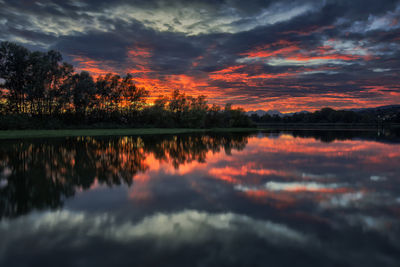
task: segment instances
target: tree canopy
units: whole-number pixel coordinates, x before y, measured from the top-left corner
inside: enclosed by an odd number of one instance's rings
[[[186,95],[178,90],[172,90],[171,96],[161,96],[152,103],[147,101],[150,92],[144,88],[137,87],[131,73],[124,76],[109,73],[95,78],[88,72],[75,72],[73,66],[63,61],[62,55],[58,52],[53,50],[46,52],[37,51],[33,52],[19,45],[9,42],[1,42],[0,47],[0,78],[5,81],[1,84],[0,107],[0,129],[25,128],[55,128],[73,126],[107,125],[135,127],[143,126],[204,128],[209,127],[247,127],[253,125],[242,109],[222,108],[215,106],[209,106],[205,96],[192,97]]]

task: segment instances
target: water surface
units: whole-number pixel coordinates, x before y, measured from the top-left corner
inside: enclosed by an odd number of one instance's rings
[[[88,137],[0,141],[0,266],[278,266],[400,266],[400,140],[397,135],[388,132],[294,131],[288,132],[268,132],[249,134],[208,134],[132,137]]]

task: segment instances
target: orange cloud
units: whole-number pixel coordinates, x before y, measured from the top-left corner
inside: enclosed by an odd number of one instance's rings
[[[360,47],[356,47],[352,50],[346,51],[337,51],[333,46],[329,45],[324,45],[312,50],[308,49],[303,49],[300,47],[298,42],[292,42],[285,40],[281,40],[271,44],[267,44],[262,46],[258,46],[251,50],[239,55],[245,56],[248,58],[263,58],[278,57],[287,60],[305,61],[318,60],[341,60],[348,61],[360,59],[369,60],[376,58],[366,52],[364,48]],[[331,43],[335,43],[337,41],[332,39],[327,42]],[[354,53],[358,51],[362,51],[365,55],[360,55],[360,53]]]
[[[295,45],[291,45],[293,46],[289,46],[278,49],[273,51],[269,50],[264,50],[266,47],[270,47],[268,46],[260,47],[256,48],[254,51],[250,51],[242,54],[240,54],[251,58],[256,57],[269,57],[279,55],[287,55],[295,51],[299,51],[300,49],[301,48]]]
[[[151,61],[153,54],[153,48],[145,45],[134,45],[128,48],[126,55],[126,62],[116,67],[114,63],[109,61],[99,61],[83,56],[72,56],[78,70],[88,71],[96,77],[110,72],[116,74],[131,73],[137,85],[151,91],[148,101],[152,101],[159,95],[169,94],[176,88],[192,96],[206,95],[210,104],[223,104],[230,102],[247,110],[264,109],[277,109],[283,112],[292,112],[302,110],[314,111],[324,106],[329,106],[337,108],[369,107],[397,103],[400,99],[400,93],[392,88],[397,88],[396,81],[392,80],[386,81],[382,79],[376,80],[321,82],[314,84],[300,80],[305,74],[326,73],[340,72],[340,66],[336,67],[320,65],[307,67],[286,68],[285,71],[270,73],[264,71],[265,67],[264,62],[257,62],[257,59],[275,59],[299,62],[306,64],[312,61],[328,62],[333,60],[350,62],[356,60],[370,60],[375,58],[361,47],[355,47],[353,51],[337,51],[334,47],[338,40],[330,39],[323,45],[311,50],[305,50],[299,42],[290,41],[283,39],[276,42],[256,47],[238,55],[254,60],[247,63],[235,64],[210,73],[196,69],[198,65],[211,55],[215,46],[210,46],[205,53],[194,59],[191,66],[185,74],[164,74],[152,68]],[[359,91],[344,93],[335,93],[331,90],[317,93],[315,88],[347,86],[360,87]],[[260,95],[251,93],[254,88],[260,88]],[[290,90],[297,92],[305,92],[302,94],[290,95]],[[282,91],[289,92],[278,97],[276,92]],[[373,93],[377,97],[367,98]],[[318,31],[316,27],[310,31]]]
[[[78,71],[86,71],[88,72],[96,78],[96,77],[110,73],[117,74],[114,69],[113,67],[107,65],[107,62],[94,60],[89,58],[85,56],[73,55],[71,55],[72,59],[72,60],[75,64]]]

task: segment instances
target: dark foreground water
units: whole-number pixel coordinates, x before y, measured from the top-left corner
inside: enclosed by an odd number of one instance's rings
[[[0,266],[319,266],[400,266],[400,142],[397,136],[387,132],[352,132],[299,131],[295,132],[270,132],[253,134],[193,135],[132,137],[41,139],[0,141]]]

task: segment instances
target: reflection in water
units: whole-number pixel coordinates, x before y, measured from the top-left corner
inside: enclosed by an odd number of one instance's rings
[[[181,212],[169,214],[159,213],[145,218],[141,221],[134,223],[128,221],[118,222],[111,216],[104,214],[97,216],[89,216],[84,213],[70,212],[66,211],[46,213],[39,215],[30,216],[22,220],[17,220],[10,223],[3,223],[2,228],[10,232],[16,231],[12,229],[27,228],[33,235],[37,232],[54,232],[67,231],[73,229],[79,232],[88,232],[91,236],[104,238],[118,242],[129,242],[137,240],[150,239],[156,239],[162,247],[179,246],[194,242],[202,242],[215,239],[216,232],[225,232],[218,237],[223,242],[229,242],[229,232],[233,233],[238,232],[245,231],[249,234],[255,234],[271,243],[280,243],[290,241],[296,244],[307,242],[307,237],[301,233],[281,225],[266,221],[259,221],[246,216],[230,213],[211,214],[204,212],[200,212],[193,210],[186,210]],[[74,242],[83,237],[76,236]],[[29,225],[35,225],[35,228],[29,228]],[[68,226],[67,230],[64,226]]]
[[[145,159],[149,157],[171,165],[178,169],[180,165],[194,161],[205,162],[207,151],[217,152],[223,149],[228,156],[233,149],[240,150],[245,147],[247,140],[246,135],[209,135],[205,136],[197,135],[193,136],[183,135],[184,136],[152,137],[94,138],[90,137],[47,140],[42,140],[7,142],[2,142],[0,150],[0,178],[1,182],[0,191],[0,217],[16,216],[27,213],[33,209],[54,208],[61,206],[64,198],[72,196],[78,188],[85,190],[96,184],[118,185],[122,183],[131,185],[136,174],[147,171],[152,164]]]
[[[393,133],[357,132],[294,131],[290,132],[266,132],[254,135],[238,134],[185,135],[161,137],[74,138],[44,140],[2,141],[0,150],[0,265],[13,266],[56,264],[60,266],[83,265],[107,266],[111,265],[192,266],[268,266],[399,266],[400,255],[400,146],[398,137]],[[56,262],[61,256],[66,261]],[[98,255],[107,255],[106,260]]]

